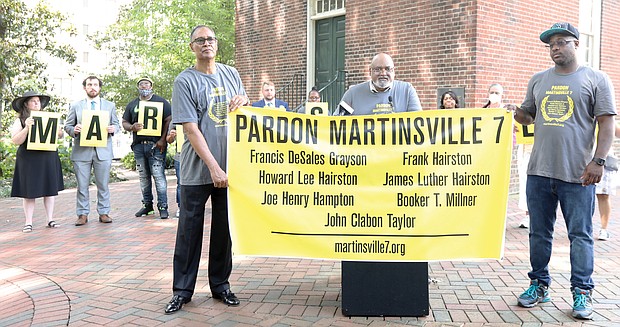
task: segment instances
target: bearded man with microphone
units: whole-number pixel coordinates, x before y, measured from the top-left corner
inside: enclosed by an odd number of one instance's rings
[[[343,261],[341,266],[342,272],[342,304],[344,315],[365,315],[369,316],[394,315],[420,315],[428,314],[428,266],[426,262],[381,262]],[[395,70],[392,58],[387,53],[379,53],[372,59],[369,69],[371,80],[352,86],[347,90],[333,115],[338,116],[352,115],[357,116],[422,111],[421,104],[416,91],[410,83],[402,81],[394,80]],[[390,284],[393,282],[400,286],[398,288],[386,287],[386,283]],[[414,300],[413,294],[417,294]]]
[[[379,53],[373,57],[369,69],[371,80],[353,86],[348,89],[343,96],[338,108],[334,115],[361,115],[384,114],[399,112],[416,111],[422,110],[420,101],[415,89],[410,83],[398,80],[394,80],[395,72],[394,62],[388,54],[384,53]]]

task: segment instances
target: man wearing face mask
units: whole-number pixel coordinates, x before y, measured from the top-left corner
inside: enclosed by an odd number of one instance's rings
[[[527,169],[532,149],[531,144],[516,144],[517,133],[521,133],[519,124],[515,124],[513,130],[513,147],[517,146],[517,163],[519,182],[519,195],[518,208],[524,211],[524,215],[519,224],[519,228],[529,228],[529,212],[527,206],[526,190],[527,174]],[[510,106],[509,104],[504,105],[503,100],[504,90],[501,84],[495,83],[490,85],[488,92],[488,100],[482,108],[506,108]]]
[[[416,91],[410,83],[402,81],[394,80],[395,72],[394,64],[392,59],[387,53],[378,53],[372,60],[369,69],[371,80],[353,86],[348,89],[343,96],[337,110],[333,115],[356,115],[385,114],[397,112],[418,111],[422,110],[420,101]]]
[[[166,136],[171,118],[171,106],[169,102],[163,98],[153,93],[153,83],[151,79],[145,77],[138,80],[137,85],[139,97],[130,102],[126,107],[123,117],[122,125],[125,130],[133,132],[132,150],[133,150],[136,162],[136,167],[139,173],[142,196],[142,207],[134,216],[139,217],[154,214],[152,186],[151,177],[154,181],[157,195],[157,205],[161,219],[169,218],[167,198],[167,183],[165,175],[165,164],[167,144],[166,140]],[[140,101],[159,102],[163,103],[163,122],[160,136],[154,136],[138,135],[138,132],[144,128],[143,123],[138,121],[139,107]]]
[[[490,85],[488,92],[488,99],[487,103],[482,107],[484,108],[503,108],[504,106],[502,102],[503,92],[503,87],[499,84],[495,83]]]

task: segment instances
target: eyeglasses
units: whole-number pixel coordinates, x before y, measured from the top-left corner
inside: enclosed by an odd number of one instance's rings
[[[554,42],[550,42],[550,43],[545,45],[546,48],[550,48],[556,45],[560,48],[561,48],[567,45],[568,43],[576,41],[574,40],[565,40],[561,39]]]
[[[215,37],[209,37],[205,38],[199,37],[201,38],[197,38],[191,42],[194,43],[200,46],[202,46],[206,43],[210,44],[214,44],[216,43],[218,39]]]
[[[390,73],[394,72],[394,67],[387,66],[385,67],[372,67],[371,70],[373,73],[378,74],[382,73],[384,71],[388,73]]]
[[[308,98],[309,100],[317,102],[320,101],[321,97],[320,99],[320,96],[313,96]]]

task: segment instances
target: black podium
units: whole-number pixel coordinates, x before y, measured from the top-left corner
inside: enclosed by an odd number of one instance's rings
[[[425,316],[429,315],[428,266],[428,262],[376,262],[342,261],[342,311],[345,316],[409,316],[414,317]]]

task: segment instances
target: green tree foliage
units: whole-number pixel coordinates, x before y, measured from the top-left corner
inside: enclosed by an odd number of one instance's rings
[[[104,34],[94,35],[93,40],[100,47],[110,49],[114,56],[110,75],[104,76],[106,97],[115,102],[120,109],[137,96],[136,85],[137,79],[142,76],[147,76],[153,80],[155,92],[167,99],[171,99],[173,80],[180,72],[194,63],[194,57],[189,48],[190,38],[189,34],[194,26],[202,24],[213,28],[218,38],[219,52],[218,62],[234,65],[234,0],[135,0],[130,4],[123,7],[120,12],[118,20]]]
[[[19,96],[28,90],[34,90],[46,92],[51,88],[47,77],[44,73],[47,66],[41,59],[44,55],[71,63],[75,61],[75,51],[71,46],[58,42],[55,37],[62,34],[70,35],[75,34],[75,28],[66,22],[67,17],[58,12],[51,11],[45,2],[40,2],[32,8],[27,7],[22,0],[0,0],[0,133],[5,136],[11,120],[14,116],[10,107],[10,101]],[[61,108],[60,99],[53,97],[48,110],[57,111]]]

